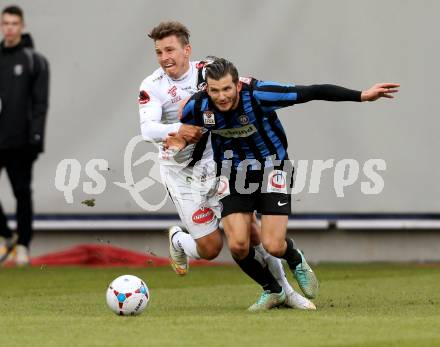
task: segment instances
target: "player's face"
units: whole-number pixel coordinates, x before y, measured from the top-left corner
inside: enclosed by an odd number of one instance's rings
[[[183,74],[187,72],[189,68],[189,60],[191,52],[191,47],[189,44],[183,45],[179,39],[174,35],[163,38],[163,39],[155,41],[155,50],[159,65],[162,67],[167,75],[174,79],[180,78]]]
[[[238,83],[234,83],[231,75],[229,74],[224,77],[218,80],[207,78],[207,92],[211,99],[215,105],[220,111],[225,112],[236,109],[238,105],[239,101],[240,92],[242,85],[240,81]]]
[[[4,13],[1,18],[1,24],[0,24],[3,37],[7,45],[10,44],[14,44],[19,42],[21,37],[22,32],[24,27],[24,24],[22,20],[19,16],[7,13]]]

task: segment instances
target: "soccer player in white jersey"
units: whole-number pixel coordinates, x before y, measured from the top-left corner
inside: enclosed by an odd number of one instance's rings
[[[145,140],[159,144],[159,159],[162,179],[185,227],[190,233],[186,233],[179,227],[169,228],[170,256],[171,264],[175,272],[180,275],[185,275],[188,270],[188,258],[212,260],[219,255],[223,245],[223,239],[219,227],[220,208],[208,200],[214,185],[216,172],[212,155],[212,150],[209,139],[202,141],[201,137],[210,135],[203,134],[201,128],[189,125],[182,125],[178,120],[179,106],[200,88],[203,83],[202,71],[204,63],[190,61],[191,48],[188,29],[179,22],[164,22],[152,29],[148,36],[154,41],[156,56],[160,67],[144,80],[140,86],[139,105],[141,131]],[[313,303],[293,290],[287,280],[280,260],[269,255],[259,243],[259,227],[255,219],[253,226],[253,237],[255,241],[256,259],[261,262],[267,264],[272,275],[279,282],[286,294],[286,306],[303,309],[316,309]],[[186,149],[175,154],[163,149],[161,144],[168,134],[176,132],[190,144]],[[190,162],[196,158],[198,165],[192,166]]]

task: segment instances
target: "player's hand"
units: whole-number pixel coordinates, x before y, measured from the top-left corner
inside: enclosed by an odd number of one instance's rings
[[[362,91],[361,96],[361,101],[375,101],[380,98],[394,98],[393,93],[397,93],[400,86],[400,84],[394,83],[380,83],[376,84],[368,90]]]
[[[166,150],[170,150],[179,151],[186,147],[188,143],[185,139],[176,133],[172,132],[168,134],[168,136],[164,139],[163,144],[163,148]]]
[[[196,143],[199,141],[203,133],[203,128],[198,126],[190,125],[186,124],[182,124],[178,132],[178,135],[184,138],[187,142],[191,144]]]

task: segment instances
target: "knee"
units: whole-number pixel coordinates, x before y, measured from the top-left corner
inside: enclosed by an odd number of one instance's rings
[[[224,240],[220,239],[216,241],[218,242],[214,242],[202,245],[203,246],[198,245],[198,250],[199,254],[203,259],[208,260],[212,260],[216,258],[219,254],[220,253],[223,246],[223,241]]]
[[[238,259],[239,260],[243,259],[248,255],[249,251],[249,244],[246,242],[242,242],[237,241],[229,243],[229,245],[230,251],[234,259]]]
[[[216,258],[219,254],[222,248],[222,245],[212,245],[214,246],[207,248],[203,254],[203,258],[207,260],[212,260]]]
[[[271,241],[267,241],[263,242],[263,246],[269,254],[276,257],[280,257],[284,255],[285,251],[285,244],[284,240],[269,240]]]

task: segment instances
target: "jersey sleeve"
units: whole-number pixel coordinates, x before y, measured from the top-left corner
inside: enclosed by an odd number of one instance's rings
[[[314,100],[320,100],[337,102],[346,101],[357,102],[361,102],[361,91],[349,89],[344,87],[339,86],[330,84],[315,84],[317,85],[303,86],[295,86],[298,94],[297,103],[303,103]]]
[[[184,124],[187,124],[201,126],[205,125],[201,121],[201,114],[200,116],[201,111],[197,111],[196,108],[196,103],[198,95],[196,94],[189,99],[183,107],[180,121]]]
[[[138,98],[140,121],[141,134],[146,141],[155,142],[160,142],[171,132],[177,132],[182,123],[164,124],[161,122],[162,116],[162,103],[159,97],[150,83],[143,82],[140,87],[139,97]]]
[[[275,82],[267,81],[253,80],[252,83],[253,97],[257,100],[264,111],[272,111],[276,110],[280,108],[287,107],[293,105],[298,102],[298,92],[295,85],[287,84],[282,84]]]
[[[276,82],[272,82],[255,80],[253,87],[253,94],[265,111],[271,111],[296,104],[304,103],[315,100],[334,101],[346,101],[361,102],[361,91],[353,90],[339,86],[328,84],[320,84],[307,86],[288,84],[281,84]]]

